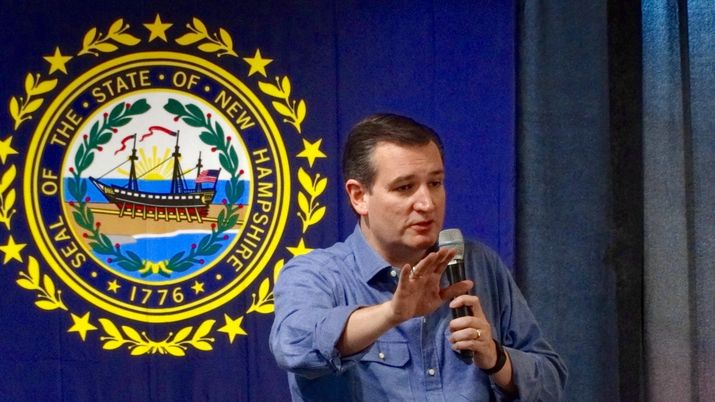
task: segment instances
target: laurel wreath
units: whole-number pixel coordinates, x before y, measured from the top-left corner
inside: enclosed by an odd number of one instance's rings
[[[191,24],[185,24],[189,32],[176,39],[176,43],[184,46],[188,46],[200,42],[197,47],[200,50],[207,53],[216,53],[218,57],[228,55],[237,57],[238,55],[233,49],[233,40],[230,34],[224,28],[219,28],[219,33],[210,35],[204,23],[199,19],[194,17]]]
[[[75,170],[68,185],[70,193],[75,199],[73,215],[99,250],[105,251],[130,267],[136,267],[139,257],[129,251],[126,256],[99,231],[100,223],[95,221],[92,212],[87,206],[86,181],[79,179],[83,170],[89,167],[96,151],[111,138],[114,129],[128,123],[136,109],[137,102],[129,107],[121,104],[116,106],[100,125],[97,121],[80,148],[83,152],[75,155]],[[107,336],[100,336],[104,350],[113,350],[126,346],[133,356],[157,353],[183,357],[189,345],[204,352],[212,350],[215,339],[207,337],[213,329],[216,320],[206,320],[201,323],[191,337],[193,326],[181,328],[175,335],[172,331],[163,341],[153,341],[146,334],[126,325],[121,326],[121,330],[109,319],[100,317],[99,322]],[[217,226],[212,228],[212,234],[204,237],[205,243],[196,246],[213,245],[216,240],[213,235],[235,225],[238,215],[233,208],[241,194],[237,159],[232,156],[235,151],[224,138],[222,128],[217,124],[211,125],[210,116],[205,118],[188,105],[183,106],[186,113],[179,113],[187,124],[196,123],[207,130],[201,134],[201,141],[215,147],[223,167],[232,173],[232,179],[227,186],[227,201],[217,220]],[[327,186],[327,178],[321,178],[320,173],[312,176],[301,167],[298,172],[298,179],[303,191],[298,192],[298,204],[303,233],[323,219],[326,208],[317,201]],[[26,272],[20,271],[17,283],[22,288],[37,292],[36,307],[46,310],[68,310],[61,297],[61,290],[57,289],[51,277],[41,273],[37,260],[30,255]],[[258,81],[258,86],[263,93],[277,99],[272,102],[273,109],[283,117],[283,122],[291,125],[302,135],[301,125],[307,113],[305,100],[291,100],[291,83],[288,77],[275,77],[276,84]],[[42,80],[40,74],[27,74],[25,81],[25,96],[11,97],[9,107],[16,131],[23,122],[32,119],[32,114],[40,108],[44,100],[40,95],[50,92],[57,86],[57,79]],[[216,53],[217,57],[228,55],[237,57],[231,35],[223,28],[211,35],[203,22],[195,17],[187,26],[188,32],[175,40],[181,46],[197,45],[197,49],[206,53]],[[105,35],[93,27],[84,35],[82,48],[77,55],[109,53],[119,50],[119,45],[135,46],[142,40],[126,32],[131,27],[120,18],[112,23]],[[252,303],[245,313],[270,314],[274,312],[274,299],[272,289],[284,265],[284,258],[274,264],[272,278],[263,278],[257,293],[252,293]],[[0,182],[0,221],[10,230],[16,196],[14,188],[6,192],[16,177],[16,165],[11,165],[2,175]],[[175,270],[190,258],[191,252],[185,256],[180,256],[169,265]]]
[[[13,163],[2,175],[0,182],[0,223],[4,224],[9,231],[11,228],[11,220],[16,212],[14,206],[16,199],[16,193],[15,189],[10,187],[16,176],[16,167]]]
[[[24,85],[25,91],[25,97],[11,97],[9,105],[9,110],[14,122],[14,130],[17,130],[23,122],[32,118],[31,114],[40,108],[44,101],[43,97],[34,99],[33,97],[47,93],[53,90],[57,86],[58,79],[42,80],[40,74],[33,75],[29,72],[26,76]]]
[[[224,208],[218,215],[216,224],[211,224],[211,233],[203,237],[197,245],[193,245],[191,250],[185,257],[183,252],[179,252],[172,257],[167,264],[168,269],[174,271],[183,271],[197,263],[203,264],[204,260],[196,260],[197,256],[215,254],[221,247],[221,242],[229,238],[222,233],[238,224],[239,210],[244,207],[238,203],[245,190],[245,183],[239,180],[244,173],[239,167],[238,155],[234,147],[230,142],[231,137],[224,134],[224,130],[218,122],[212,122],[212,117],[209,113],[205,116],[198,106],[191,104],[184,105],[174,99],[169,99],[164,109],[175,116],[175,120],[181,120],[190,126],[203,129],[199,136],[200,140],[205,144],[211,146],[211,151],[219,153],[219,161],[223,169],[229,173],[230,178],[225,187],[226,199],[222,201]]]
[[[280,99],[284,102],[272,101],[272,105],[276,111],[284,117],[283,121],[294,126],[298,133],[301,133],[301,125],[306,115],[307,111],[305,100],[296,101],[290,99],[291,89],[291,83],[288,77],[286,76],[281,78],[275,77],[276,84],[265,82],[257,82],[262,92],[272,97]]]
[[[150,107],[144,98],[132,104],[118,103],[109,113],[105,113],[100,121],[95,121],[91,127],[89,134],[85,134],[74,158],[74,166],[69,168],[71,179],[68,183],[68,191],[74,199],[68,203],[74,209],[73,216],[77,224],[86,231],[83,236],[95,253],[110,256],[106,262],[114,262],[125,270],[132,271],[139,271],[146,265],[139,256],[130,251],[123,253],[119,244],[113,244],[109,237],[100,232],[101,222],[95,220],[94,214],[88,205],[91,200],[87,196],[87,180],[81,177],[84,171],[90,167],[94,161],[96,152],[103,152],[103,146],[111,140],[114,133],[118,132],[118,128],[127,124],[136,116],[146,113]]]
[[[100,52],[105,53],[113,52],[119,49],[117,45],[110,42],[113,41],[128,46],[134,46],[142,41],[138,38],[125,32],[130,28],[130,25],[124,23],[123,19],[121,18],[112,23],[106,34],[99,33],[96,27],[91,28],[85,35],[83,41],[83,46],[78,55],[79,56],[87,54],[91,54],[98,57]]]
[[[129,326],[121,326],[121,332],[111,320],[104,318],[100,318],[99,321],[107,336],[101,336],[100,340],[104,342],[103,349],[108,350],[114,350],[126,345],[131,352],[131,355],[135,356],[147,354],[167,354],[175,356],[185,356],[188,345],[202,351],[209,351],[213,348],[211,343],[216,339],[205,337],[210,333],[216,320],[207,320],[200,324],[196,331],[190,339],[187,339],[193,330],[192,326],[181,328],[175,335],[172,331],[164,340],[157,342],[150,339],[144,331],[140,333],[135,329]]]
[[[325,191],[328,182],[327,178],[321,178],[319,173],[313,178],[301,167],[298,172],[298,178],[301,185],[308,195],[307,197],[302,191],[298,193],[298,200],[300,211],[298,215],[303,224],[303,233],[306,233],[308,227],[317,223],[322,220],[326,212],[326,207],[320,205],[317,201],[317,197]]]
[[[41,275],[38,262],[35,258],[31,256],[28,261],[27,272],[19,271],[19,278],[16,282],[19,286],[25,289],[38,292],[37,296],[39,300],[35,301],[36,306],[44,310],[50,310],[61,309],[67,311],[69,310],[62,301],[61,296],[61,290],[56,289],[55,285],[51,277],[47,274]]]

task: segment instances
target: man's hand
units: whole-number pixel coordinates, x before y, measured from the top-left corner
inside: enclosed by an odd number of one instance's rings
[[[433,252],[429,254],[413,267],[407,264],[401,269],[398,285],[390,304],[393,314],[393,318],[395,325],[414,317],[427,315],[433,312],[446,301],[460,294],[466,293],[474,284],[470,281],[463,281],[443,289],[440,288],[440,279],[450,260],[454,257],[455,251],[449,248],[442,248],[437,252]]]
[[[392,299],[384,303],[357,309],[350,316],[337,345],[338,349],[343,356],[349,356],[361,351],[370,345],[388,330],[405,321],[414,317],[426,315],[432,313],[443,303],[459,294],[466,293],[474,284],[470,281],[463,281],[443,289],[439,288],[440,278],[448,263],[454,256],[455,250],[445,248],[429,254],[413,267],[408,264],[401,268],[398,284]]]
[[[474,361],[477,366],[484,369],[493,367],[497,359],[497,352],[492,338],[491,325],[484,315],[478,296],[468,295],[463,295],[456,298],[450,302],[450,308],[455,308],[463,306],[467,306],[473,315],[457,318],[452,320],[449,325],[452,335],[450,339],[453,350],[470,350],[474,352]]]
[[[460,295],[450,302],[450,308],[455,308],[467,305],[472,312],[471,316],[460,317],[450,321],[449,326],[452,333],[450,340],[453,350],[470,350],[474,352],[473,362],[482,369],[490,369],[497,363],[497,351],[492,334],[492,328],[483,311],[478,297],[471,295]],[[494,382],[510,394],[516,395],[518,391],[513,382],[513,375],[511,361],[507,353],[507,360],[502,369],[492,375]]]

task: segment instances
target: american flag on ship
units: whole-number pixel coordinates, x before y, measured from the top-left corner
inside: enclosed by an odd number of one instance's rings
[[[203,183],[216,183],[217,180],[220,172],[220,170],[216,169],[211,169],[209,170],[204,170],[200,172],[196,180],[196,184]]]

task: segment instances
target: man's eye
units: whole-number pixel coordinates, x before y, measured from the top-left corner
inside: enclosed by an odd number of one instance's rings
[[[404,184],[406,185],[402,185],[395,188],[396,191],[400,192],[404,192],[409,191],[412,187],[412,185],[410,184]]]
[[[437,187],[441,187],[443,183],[441,180],[431,181],[430,184],[431,186],[437,188]]]

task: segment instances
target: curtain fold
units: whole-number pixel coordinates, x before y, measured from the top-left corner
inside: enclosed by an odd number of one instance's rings
[[[715,108],[712,94],[715,89],[713,34],[715,13],[711,3],[693,1],[643,1],[644,85],[644,114],[645,268],[644,272],[645,350],[648,400],[659,401],[709,400],[715,391],[713,365],[715,342],[711,341],[714,330],[715,303],[712,288],[715,283],[715,209],[712,179],[715,166],[715,139],[712,113]]]
[[[569,368],[566,401],[618,401],[618,346],[615,274],[605,261],[611,235],[610,210],[611,202],[608,81],[607,7],[599,2],[542,2],[522,1],[519,14],[518,131],[517,279],[542,327],[558,352],[564,357]]]

